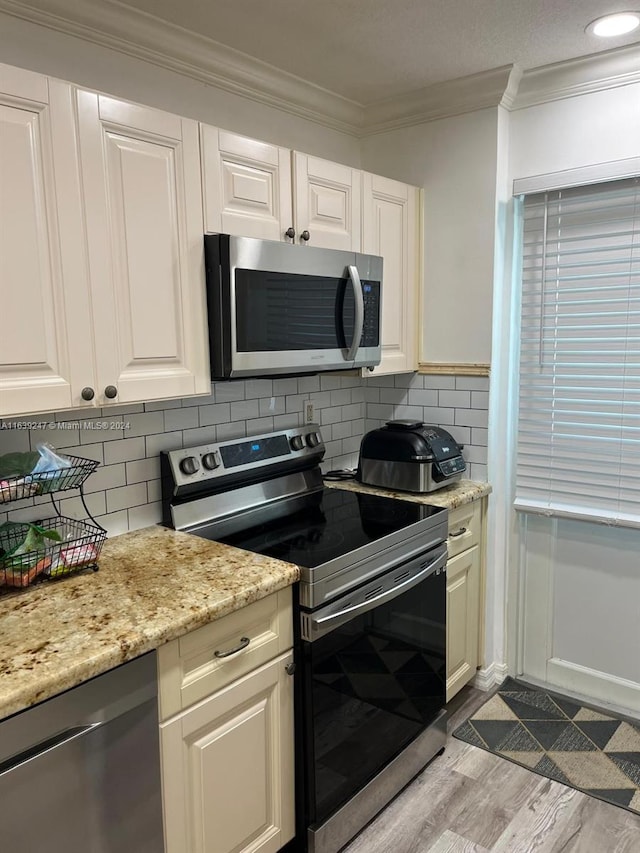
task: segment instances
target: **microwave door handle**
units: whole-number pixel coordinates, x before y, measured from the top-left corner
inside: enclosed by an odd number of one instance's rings
[[[354,361],[359,347],[362,336],[364,324],[364,302],[358,268],[354,265],[349,265],[347,268],[354,295],[355,303],[355,314],[354,331],[352,343],[346,355],[345,360],[350,361]]]

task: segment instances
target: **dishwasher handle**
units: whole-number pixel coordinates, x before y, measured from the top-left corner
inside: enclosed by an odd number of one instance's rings
[[[19,753],[9,760],[0,763],[0,778],[19,767],[26,765],[78,739],[102,726],[104,722],[95,722],[89,724],[71,727],[61,732],[55,736],[39,743],[32,747]]]

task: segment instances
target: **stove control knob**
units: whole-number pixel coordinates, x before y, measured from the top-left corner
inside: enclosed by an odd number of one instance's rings
[[[312,432],[306,435],[306,442],[309,447],[313,448],[319,445],[320,441],[319,435],[315,432]]]
[[[202,462],[205,468],[210,471],[218,467],[219,463],[217,456],[214,452],[208,452],[202,456]]]
[[[193,475],[199,470],[200,466],[198,461],[194,456],[186,457],[180,461],[179,466],[183,474],[188,475]]]
[[[290,444],[293,450],[299,451],[303,449],[304,445],[304,440],[303,436],[299,435],[294,435],[290,440]]]

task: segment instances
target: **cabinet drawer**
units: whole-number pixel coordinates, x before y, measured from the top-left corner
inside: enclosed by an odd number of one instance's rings
[[[275,657],[292,646],[292,591],[288,587],[213,622],[163,646],[158,649],[159,699],[160,720],[164,720],[227,685],[231,682]]]
[[[449,511],[448,532],[448,553],[451,558],[473,546],[479,544],[481,535],[481,501],[476,501]]]

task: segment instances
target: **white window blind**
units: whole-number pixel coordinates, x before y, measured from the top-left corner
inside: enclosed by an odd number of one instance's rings
[[[516,508],[562,516],[586,517],[614,524],[640,526],[640,178],[634,178],[603,184],[536,194],[524,198],[521,339],[517,449]]]

